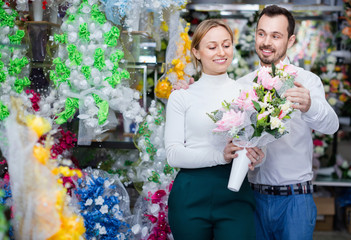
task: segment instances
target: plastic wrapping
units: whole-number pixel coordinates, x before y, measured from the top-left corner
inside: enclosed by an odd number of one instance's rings
[[[84,176],[83,178],[77,181],[77,188],[75,191],[73,205],[79,205],[80,212],[84,218],[86,229],[86,238],[89,239],[133,239],[129,224],[131,216],[130,209],[130,201],[128,193],[123,185],[120,181],[117,175],[113,175],[101,170],[93,169],[89,167],[89,168],[83,170]]]
[[[70,210],[65,204],[66,200],[64,199],[65,191],[62,186],[57,182],[58,178],[52,172],[53,166],[51,162],[39,157],[37,149],[41,147],[37,143],[38,139],[41,135],[41,132],[45,129],[43,125],[37,125],[41,120],[36,120],[31,123],[30,127],[24,124],[24,119],[20,112],[18,115],[14,106],[10,115],[1,128],[1,134],[7,141],[1,141],[1,150],[7,159],[12,195],[12,202],[14,211],[13,226],[15,235],[15,239],[29,240],[33,239],[44,240],[60,233],[64,225],[61,220],[67,216],[74,218]],[[46,151],[42,150],[41,154]],[[76,234],[80,234],[78,230]],[[77,224],[79,222],[74,220]]]

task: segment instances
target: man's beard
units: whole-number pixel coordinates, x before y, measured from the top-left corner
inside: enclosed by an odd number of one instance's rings
[[[273,57],[272,59],[266,58],[265,57],[260,55],[260,53],[259,55],[256,49],[256,52],[260,60],[263,64],[269,65],[273,63],[274,63],[279,60],[285,55],[286,51],[283,51],[281,55],[280,55],[276,58]],[[258,50],[262,50],[264,49],[272,51],[274,54],[275,52],[276,51],[271,48],[266,46],[262,46],[258,48],[260,49]]]

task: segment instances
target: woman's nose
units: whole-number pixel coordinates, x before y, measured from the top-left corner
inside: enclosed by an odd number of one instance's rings
[[[222,48],[224,47],[218,47],[218,55],[223,56],[225,53],[224,49]]]

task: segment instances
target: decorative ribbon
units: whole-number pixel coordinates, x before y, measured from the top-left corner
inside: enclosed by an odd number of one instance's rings
[[[104,50],[100,48],[98,48],[95,50],[94,61],[94,65],[97,69],[101,71],[106,65],[105,62],[104,54]]]
[[[87,80],[90,78],[91,74],[91,67],[89,66],[82,66],[81,71]]]
[[[0,100],[0,120],[2,121],[8,117],[9,115],[9,111],[7,107],[8,106],[5,106]]]
[[[98,6],[99,5],[95,4],[92,6],[91,15],[92,19],[96,21],[97,22],[102,25],[103,24],[107,21],[106,20],[105,14],[100,11]]]
[[[104,41],[107,45],[112,47],[117,46],[117,41],[120,35],[120,30],[115,26],[113,26],[109,32],[104,33]]]
[[[94,98],[95,102],[99,109],[98,112],[98,124],[101,125],[106,122],[108,114],[109,106],[107,101],[103,100],[96,94],[92,94],[93,98]]]
[[[6,73],[5,72],[0,70],[0,80],[1,84],[3,82],[5,82],[6,78]]]
[[[0,11],[0,26],[5,26],[14,27],[15,23],[15,19],[18,15],[19,14],[15,11],[11,9],[12,13],[10,14],[8,14],[1,6]],[[3,2],[0,3],[3,4]]]
[[[110,59],[111,61],[114,65],[114,70],[118,68],[119,66],[119,64],[118,64],[120,60],[124,57],[124,52],[120,50],[117,49],[115,53],[111,54]]]
[[[64,44],[67,44],[68,42],[68,37],[67,33],[63,33],[65,34],[54,34],[54,41]]]
[[[79,99],[75,98],[67,98],[65,104],[65,110],[57,115],[58,117],[55,121],[56,123],[60,125],[68,121],[69,118],[73,117],[73,116],[78,108],[79,108]]]
[[[87,23],[84,23],[80,25],[79,28],[79,36],[80,38],[85,40],[89,42],[90,40],[90,32],[88,31],[88,27]]]
[[[112,87],[113,88],[115,88],[116,85],[120,83],[121,79],[121,74],[118,72],[114,73],[112,73],[114,74],[110,77],[105,78],[104,80],[108,82]]]
[[[9,75],[14,76],[15,74],[19,74],[22,70],[22,68],[28,64],[28,59],[25,57],[23,57],[20,59],[17,58],[13,60],[10,60],[8,71]]]
[[[67,46],[68,55],[72,65],[77,65],[77,66],[81,64],[83,58],[83,54],[78,51],[76,46],[72,44],[71,44]]]
[[[17,78],[15,81],[14,86],[15,90],[17,93],[21,93],[24,89],[26,87],[30,85],[31,83],[31,81],[26,77],[25,77],[22,79]]]
[[[60,60],[62,59],[58,57],[53,60],[53,64],[55,64],[55,71],[53,70],[50,71],[50,78],[54,83],[57,87],[63,82],[68,82],[68,83],[70,86],[70,82],[66,80],[70,77],[70,72],[69,68],[65,66],[65,64]]]
[[[169,165],[166,163],[164,168],[164,172],[166,175],[170,175],[174,173],[174,168]]]
[[[13,44],[20,44],[22,40],[25,35],[25,32],[22,30],[17,30],[15,34],[16,35],[9,36],[10,42]]]
[[[148,181],[157,183],[161,183],[159,179],[160,179],[160,176],[157,172],[153,171],[152,172],[152,177],[151,175],[148,179]]]
[[[127,70],[123,69],[121,72],[121,77],[124,79],[129,79],[130,78],[130,74]]]

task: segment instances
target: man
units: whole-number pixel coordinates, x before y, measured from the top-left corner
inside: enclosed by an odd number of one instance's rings
[[[288,100],[294,103],[293,107],[297,110],[294,117],[290,121],[291,128],[290,133],[267,145],[266,159],[261,165],[248,173],[248,177],[255,194],[256,204],[255,222],[257,239],[272,240],[312,240],[316,219],[316,207],[312,197],[313,187],[311,181],[313,176],[312,167],[312,160],[313,146],[311,133],[313,129],[325,134],[332,134],[338,130],[339,124],[337,115],[326,101],[323,85],[319,77],[312,73],[301,68],[297,68],[298,72],[295,81],[295,88],[287,90],[284,95]],[[282,61],[286,64],[290,63],[285,52],[295,43],[294,27],[295,21],[291,13],[284,8],[273,5],[269,5],[260,14],[255,35],[255,48],[259,58],[261,66],[271,66],[272,63],[277,64]],[[237,80],[241,82],[252,82],[256,76],[257,70]],[[173,89],[188,88],[187,84],[179,83]]]
[[[294,117],[290,121],[291,126],[290,133],[267,145],[266,160],[253,171],[249,171],[248,177],[255,194],[256,204],[256,231],[257,239],[307,240],[312,239],[316,218],[316,207],[312,198],[313,187],[311,181],[313,176],[312,167],[312,160],[313,146],[311,133],[313,129],[325,134],[332,134],[338,130],[339,124],[337,115],[326,101],[323,85],[319,77],[312,73],[301,68],[297,68],[298,70],[294,88],[287,90],[284,95],[288,100],[294,103],[293,107],[297,110]],[[269,5],[260,14],[255,35],[255,47],[261,66],[271,66],[272,63],[277,64],[282,61],[286,64],[290,63],[285,52],[294,44],[295,38],[294,31],[295,21],[291,13],[285,9],[274,5]],[[249,82],[254,80],[257,70],[237,80],[241,82]]]

